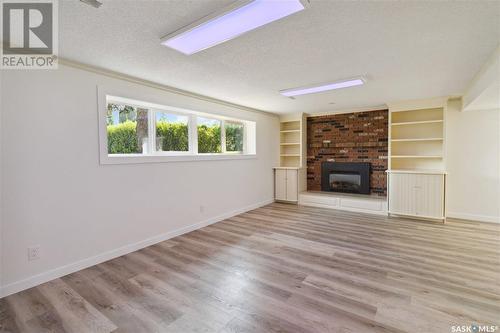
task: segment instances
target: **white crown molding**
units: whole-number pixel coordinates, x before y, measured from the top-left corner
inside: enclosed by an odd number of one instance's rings
[[[378,105],[365,107],[348,109],[338,110],[328,111],[310,114],[306,114],[307,117],[315,117],[332,115],[341,114],[351,113],[364,112],[374,111],[387,110],[388,106],[384,104],[382,105]]]
[[[276,113],[252,108],[214,98],[198,94],[184,90],[146,80],[110,70],[78,62],[63,58],[59,58],[58,61],[59,64],[102,75],[113,78],[118,79],[164,91],[189,97],[208,102],[239,109],[245,111],[257,113],[275,117],[279,117]]]
[[[441,96],[443,97],[438,97],[425,99],[411,100],[398,101],[388,102],[387,104],[391,112],[405,111],[412,110],[424,109],[441,108],[445,107],[450,96]]]

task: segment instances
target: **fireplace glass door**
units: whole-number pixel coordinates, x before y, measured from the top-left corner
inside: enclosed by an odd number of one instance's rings
[[[336,171],[329,174],[329,178],[330,190],[340,192],[360,193],[361,184],[361,175],[357,173],[343,172]]]

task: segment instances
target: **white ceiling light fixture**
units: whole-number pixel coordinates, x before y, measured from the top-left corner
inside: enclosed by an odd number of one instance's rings
[[[331,83],[321,84],[304,87],[287,89],[285,90],[281,90],[280,93],[285,96],[290,97],[308,94],[318,93],[333,90],[351,87],[358,86],[362,85],[366,83],[366,79],[360,76],[358,77],[336,81]]]
[[[190,55],[230,40],[250,31],[305,9],[310,0],[241,0],[221,10],[203,18],[173,33],[166,36],[161,39],[161,44],[176,50],[186,55]]]

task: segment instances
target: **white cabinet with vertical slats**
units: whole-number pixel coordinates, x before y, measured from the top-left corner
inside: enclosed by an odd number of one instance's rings
[[[275,169],[275,199],[278,200],[286,200],[287,196],[287,185],[286,187],[287,170],[285,169]]]
[[[445,176],[444,172],[396,170],[388,170],[389,178],[389,214],[404,215],[424,218],[445,220],[445,199],[444,195],[445,187]]]
[[[299,172],[300,168],[277,167],[275,170],[275,199],[280,201],[298,202],[299,182]]]

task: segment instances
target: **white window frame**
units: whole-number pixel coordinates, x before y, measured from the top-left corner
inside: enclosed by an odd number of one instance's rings
[[[248,135],[247,131],[252,131],[252,138],[256,141],[256,123],[252,121],[234,118],[170,106],[151,103],[128,97],[117,97],[124,95],[102,89],[98,89],[98,110],[99,130],[100,164],[156,163],[161,162],[192,161],[244,159],[256,158],[255,149],[256,143],[248,144],[247,139]],[[139,154],[108,154],[107,131],[107,124],[106,120],[107,112],[107,107],[109,103],[124,104],[140,108],[148,109],[148,149],[147,153]],[[156,151],[156,112],[166,113],[176,115],[188,116],[188,137],[189,147],[188,151]],[[221,122],[221,153],[198,153],[198,139],[197,118],[202,117],[217,120]],[[244,125],[243,152],[226,152],[225,131],[225,121]]]

